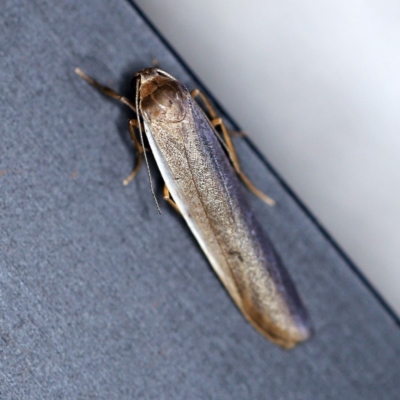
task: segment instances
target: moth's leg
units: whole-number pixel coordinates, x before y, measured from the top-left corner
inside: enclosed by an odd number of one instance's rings
[[[198,89],[194,89],[191,93],[192,96],[195,100],[197,96],[201,99],[205,106],[209,115],[211,120],[217,118],[217,115],[211,103],[205,95]],[[243,137],[247,134],[244,132],[227,130],[228,133],[233,136]]]
[[[194,89],[191,93],[191,95],[195,100],[197,96],[198,97],[201,99],[207,109],[208,112],[212,120],[213,119],[217,118],[217,115],[211,103],[205,95],[198,89]]]
[[[164,185],[163,194],[164,199],[167,201],[178,214],[182,214],[181,213],[177,205],[173,200],[171,197],[170,193],[166,185]]]
[[[258,189],[253,184],[242,171],[233,143],[231,139],[231,135],[235,133],[228,131],[222,119],[218,117],[215,111],[210,102],[204,94],[200,90],[196,89],[191,92],[193,98],[200,97],[206,108],[210,116],[211,124],[215,127],[213,128],[220,127],[223,137],[223,141],[226,149],[228,153],[233,166],[236,172],[248,189],[258,197],[266,203],[271,206],[275,205],[275,201]],[[244,136],[244,134],[239,133],[239,135]]]
[[[241,166],[238,159],[237,154],[232,141],[229,133],[222,119],[220,118],[214,118],[210,123],[215,127],[213,128],[220,127],[226,147],[233,166],[236,172],[248,189],[254,194],[266,203],[271,206],[275,206],[275,201],[257,188],[254,185],[244,173],[241,168]]]
[[[222,119],[218,117],[211,103],[208,99],[199,89],[196,89],[191,92],[193,98],[199,97],[204,104],[210,116],[210,121],[214,127],[220,126],[223,134],[223,138],[230,156],[231,160],[235,167],[235,170],[240,170],[240,165],[232,142],[230,139],[230,133],[227,129]]]
[[[75,73],[79,75],[81,77],[87,82],[96,88],[104,94],[117,100],[123,103],[129,107],[136,113],[136,109],[134,103],[132,102],[127,98],[119,94],[112,89],[99,83],[92,78],[87,75],[81,70],[79,68],[75,68]]]
[[[135,146],[138,153],[137,160],[136,164],[130,175],[123,181],[123,185],[128,185],[134,178],[139,171],[142,165],[143,160],[143,156],[144,150],[140,142],[137,138],[134,129],[134,127],[138,128],[138,121],[135,119],[131,119],[128,126],[131,139]]]
[[[244,132],[240,131],[236,131],[228,130],[228,133],[232,136],[240,137],[244,137],[248,135]]]

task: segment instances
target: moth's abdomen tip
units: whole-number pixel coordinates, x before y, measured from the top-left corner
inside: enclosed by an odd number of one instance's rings
[[[295,346],[308,340],[313,336],[313,329],[307,314],[301,315],[287,315],[283,318],[279,318],[274,321],[265,315],[263,316],[249,312],[249,309],[245,310],[242,309],[244,315],[248,320],[261,334],[274,343],[286,349],[294,348]]]
[[[309,323],[308,323],[298,327],[298,343],[304,342],[308,340],[313,336],[314,332],[312,325]]]
[[[292,349],[296,347],[296,346],[305,342],[309,340],[312,336],[312,331],[306,330],[300,330],[302,331],[298,331],[295,335],[287,335],[279,337],[279,338],[266,335],[266,337],[276,344],[284,348],[285,349]]]
[[[277,343],[283,347],[289,349],[293,348],[297,345],[305,342],[312,338],[314,331],[310,320],[307,318],[296,322],[294,326],[287,335],[284,336],[281,343]]]

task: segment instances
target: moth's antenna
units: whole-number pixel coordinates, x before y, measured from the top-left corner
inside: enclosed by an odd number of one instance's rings
[[[146,151],[144,151],[144,156],[148,173],[151,191],[157,207],[159,214],[161,214],[161,212],[157,199],[155,195],[153,186],[152,181],[150,169],[146,153]],[[139,132],[142,148],[145,149],[143,134],[141,126],[140,116],[140,112],[137,112],[137,115]],[[139,94],[140,82],[140,78],[138,78],[136,84],[136,91],[135,102],[136,110],[139,111]]]

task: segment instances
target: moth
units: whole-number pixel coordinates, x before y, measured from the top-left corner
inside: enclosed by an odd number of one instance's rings
[[[138,118],[129,121],[129,131],[139,154],[137,163],[131,174],[124,182],[125,185],[134,178],[142,164],[143,156],[146,162],[152,193],[155,198],[143,138],[145,134],[159,170],[165,183],[164,197],[182,216],[223,284],[237,306],[246,318],[256,329],[273,342],[285,348],[291,348],[310,337],[312,330],[309,316],[295,287],[273,246],[250,209],[241,181],[252,191],[270,205],[273,201],[256,188],[242,171],[228,130],[212,108],[206,97],[196,90],[194,95],[200,97],[208,110],[209,118],[188,90],[175,78],[158,68],[147,68],[136,73],[136,94],[134,102],[97,82],[77,68],[76,73],[103,93],[120,101],[131,108]],[[134,127],[139,133],[138,140]]]

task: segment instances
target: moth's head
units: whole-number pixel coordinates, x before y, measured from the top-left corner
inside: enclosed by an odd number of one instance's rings
[[[186,107],[187,102],[185,99],[188,94],[187,89],[180,84],[174,77],[157,68],[148,68],[140,71],[136,74],[137,83],[137,87],[139,99],[139,109],[143,116],[150,122],[178,122],[183,120],[187,112]]]

